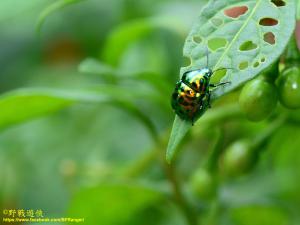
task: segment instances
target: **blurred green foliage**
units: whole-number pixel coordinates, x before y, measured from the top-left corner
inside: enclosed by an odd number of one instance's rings
[[[166,224],[277,225],[296,225],[300,223],[300,156],[299,151],[300,111],[287,109],[279,104],[268,118],[258,123],[248,121],[237,104],[241,89],[237,90],[215,101],[213,106],[193,128],[180,144],[181,153],[172,166],[165,163],[165,151],[174,116],[169,103],[173,87],[178,78],[180,67],[184,65],[182,50],[185,37],[206,1],[192,0],[164,0],[160,1],[142,0],[91,0],[79,1],[1,0],[0,5],[0,150],[0,209],[43,209],[45,217],[85,217],[85,223],[110,225],[129,224]],[[228,176],[224,170],[224,151],[234,143],[243,139],[260,144],[255,152],[257,159],[248,171],[243,171],[238,177]],[[38,35],[35,29],[40,17],[40,27]],[[213,191],[202,189],[213,185]],[[206,171],[198,180],[199,171]],[[64,7],[52,8],[54,3]]]

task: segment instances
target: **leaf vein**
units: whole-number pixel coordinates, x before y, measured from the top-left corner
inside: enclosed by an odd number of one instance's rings
[[[215,71],[217,67],[218,68],[220,63],[221,63],[223,59],[227,54],[227,53],[234,43],[241,33],[245,28],[248,24],[250,20],[256,11],[257,8],[260,4],[262,0],[258,0],[256,4],[251,12],[245,22],[237,33],[229,44],[228,46],[223,53],[220,58],[217,62],[215,66],[214,65],[214,69]]]

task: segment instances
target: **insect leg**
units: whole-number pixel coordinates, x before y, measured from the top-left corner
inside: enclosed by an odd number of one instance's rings
[[[215,87],[213,88],[221,86],[232,83],[229,81],[227,82],[223,82],[216,84],[211,84],[208,86],[213,87]]]
[[[210,104],[211,98],[211,92],[210,91],[206,93],[207,100],[208,104],[208,108],[211,108],[211,102]]]

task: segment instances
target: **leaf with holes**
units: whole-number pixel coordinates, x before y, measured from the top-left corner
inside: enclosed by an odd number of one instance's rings
[[[186,66],[181,69],[181,75],[185,72],[206,67],[206,51],[207,45],[209,50],[209,66],[212,70],[216,70],[220,68],[233,68],[217,72],[212,77],[211,82],[216,83],[220,81],[231,81],[231,83],[216,89],[212,91],[212,100],[217,98],[233,90],[247,81],[253,78],[278,58],[283,51],[295,27],[295,2],[290,0],[249,0],[247,1],[235,0],[222,1],[210,0],[207,5],[203,9],[199,17],[188,36],[184,48],[184,57],[190,61],[190,65]],[[176,131],[172,133],[167,151],[167,160],[169,161],[175,156],[177,145],[173,143],[174,139],[174,135],[182,138],[188,130],[187,127],[191,127],[191,123],[176,119],[172,129]],[[185,127],[181,130],[177,127]],[[180,140],[176,140],[176,144],[180,142]],[[181,131],[180,135],[176,134]]]

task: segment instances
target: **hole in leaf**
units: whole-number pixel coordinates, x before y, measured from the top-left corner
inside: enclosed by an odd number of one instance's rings
[[[264,18],[260,20],[259,23],[260,25],[265,26],[274,26],[278,24],[278,20],[271,18]]]
[[[202,38],[201,37],[197,35],[198,36],[193,36],[193,41],[196,43],[200,44],[202,42]]]
[[[236,6],[238,7],[234,7],[224,10],[224,14],[229,17],[233,18],[237,18],[242,15],[243,15],[248,11],[248,7],[246,6]]]
[[[267,60],[263,57],[262,59],[261,57],[261,61],[262,63],[266,61]]]
[[[264,41],[272,45],[274,45],[276,41],[275,40],[275,36],[272,32],[268,32],[264,34]]]
[[[221,69],[223,70],[219,70],[213,73],[213,76],[211,78],[211,82],[214,83],[218,83],[221,79],[221,78],[225,76],[227,72],[227,69]]]
[[[239,66],[240,71],[241,70],[246,70],[244,69],[248,68],[248,62],[246,61],[244,61],[240,63]]]
[[[251,41],[247,41],[242,44],[241,45],[239,49],[241,51],[247,51],[252,50],[257,48],[257,45]]]
[[[183,61],[182,64],[183,62],[183,67],[187,67],[191,65],[191,59],[188,57],[183,57]]]
[[[271,1],[275,6],[280,7],[285,6],[286,3],[282,0],[271,0]]]
[[[255,68],[257,68],[260,64],[258,61],[254,63],[253,66]]]
[[[222,25],[223,24],[223,20],[219,18],[212,18],[211,21],[214,26],[218,27]]]
[[[226,46],[228,42],[227,41],[225,38],[213,38],[209,40],[208,43],[208,47],[213,51],[215,51]]]

